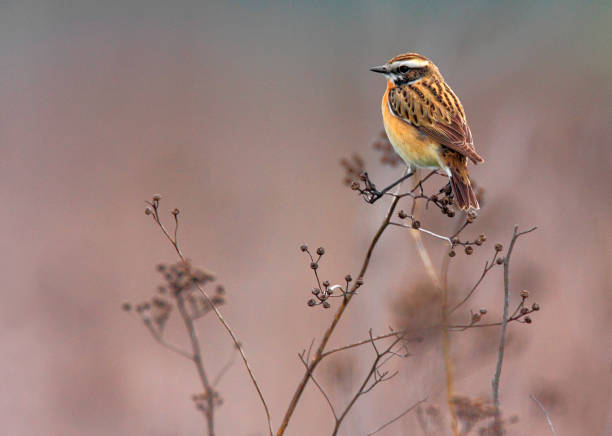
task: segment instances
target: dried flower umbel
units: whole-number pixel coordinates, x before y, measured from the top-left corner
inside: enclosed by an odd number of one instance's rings
[[[334,298],[345,298],[349,294],[354,294],[356,290],[363,284],[363,280],[359,280],[356,284],[356,288],[350,291],[349,286],[353,279],[349,273],[345,277],[345,285],[331,285],[328,280],[321,281],[318,272],[320,262],[325,253],[324,247],[317,248],[315,252],[316,256],[313,255],[307,245],[303,244],[300,247],[300,251],[304,252],[309,256],[310,264],[310,268],[314,274],[316,282],[316,287],[312,288],[311,293],[313,297],[307,300],[307,306],[311,307],[318,306],[328,309],[332,306],[327,299]]]
[[[216,286],[210,303],[199,293],[196,286],[205,286],[214,281],[214,277],[209,273],[194,267],[187,261],[180,261],[172,265],[159,264],[156,269],[166,283],[156,288],[157,295],[153,295],[150,299],[133,306],[129,303],[124,303],[122,307],[127,311],[131,311],[132,307],[156,341],[170,350],[191,360],[204,371],[203,363],[199,350],[199,346],[195,346],[191,352],[184,351],[177,346],[171,344],[164,338],[164,329],[174,309],[178,308],[179,313],[183,320],[190,335],[195,335],[194,321],[208,314],[212,309],[211,304],[218,306],[225,304],[224,289],[220,284]],[[211,419],[215,407],[222,405],[222,400],[219,394],[206,379],[204,392],[193,397],[198,410],[203,411],[206,417]]]

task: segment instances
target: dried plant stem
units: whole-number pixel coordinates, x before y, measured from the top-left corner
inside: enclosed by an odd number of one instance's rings
[[[429,276],[435,287],[440,290],[442,298],[441,307],[442,321],[441,330],[443,358],[444,362],[446,386],[448,408],[451,416],[451,424],[454,435],[459,436],[459,427],[453,400],[454,394],[454,376],[452,358],[450,350],[450,341],[447,314],[448,316],[448,300],[447,273],[450,260],[449,256],[445,256],[442,271],[442,281],[437,275],[428,252],[423,243],[420,232],[416,230],[409,231],[415,242],[418,253]],[[412,214],[416,218],[417,210],[417,206],[415,202]],[[418,187],[418,177],[415,181]]]
[[[428,252],[423,243],[422,239],[421,234],[418,230],[412,229],[410,233],[414,240],[417,248],[417,251],[422,261],[426,271],[432,282],[436,288],[441,289],[441,284],[430,257]]]
[[[366,344],[371,343],[371,341],[377,341],[388,338],[401,335],[404,342],[415,341],[419,342],[423,339],[421,337],[409,338],[407,339],[403,337],[409,330],[400,330],[396,331],[366,339],[353,343],[333,349],[327,351],[322,354],[322,357],[326,357],[331,354],[341,351],[360,346]]]
[[[150,332],[154,339],[162,346],[177,354],[178,354],[190,360],[193,360],[193,356],[191,354],[164,340],[160,333],[154,328],[150,319],[144,321],[145,325]]]
[[[455,311],[469,300],[475,291],[482,282],[485,277],[490,270],[495,266],[495,262],[499,253],[496,249],[493,256],[492,260],[486,262],[480,277],[475,284],[461,301],[454,306],[447,314],[450,315],[455,312]]]
[[[228,362],[224,365],[215,378],[212,384],[214,388],[218,384],[226,373],[233,365],[235,360],[235,355],[236,349],[234,346],[232,353]]]
[[[426,399],[428,398],[424,398],[411,406],[399,415],[383,424],[375,430],[367,434],[369,435],[366,436],[371,436],[377,433],[398,420],[413,410],[418,406],[428,400]]]
[[[496,411],[495,418],[495,430],[499,435],[503,434],[499,396],[499,386],[505,347],[505,338],[509,315],[510,295],[510,286],[509,279],[510,261],[514,246],[517,240],[520,236],[534,231],[537,228],[535,227],[523,232],[518,232],[518,226],[514,226],[513,233],[503,264],[504,270],[504,303],[498,351],[498,356],[495,374],[492,382],[493,400]]]
[[[385,356],[391,353],[391,357],[397,353],[392,353],[392,349],[402,340],[402,336],[397,337],[384,351],[380,352],[378,350],[372,336],[372,332],[370,329],[370,341],[376,354],[376,357],[373,362],[368,373],[364,379],[359,389],[349,402],[342,414],[336,419],[336,423],[332,432],[332,436],[336,436],[343,421],[360,396],[368,392],[379,383],[390,379],[395,376],[397,372],[389,376],[387,372],[380,373],[379,369],[387,360],[381,361]],[[368,387],[369,382],[374,376],[374,382]]]
[[[442,340],[442,346],[445,370],[446,389],[447,395],[447,401],[451,418],[451,427],[455,436],[459,436],[460,434],[454,400],[455,393],[454,380],[454,367],[451,354],[449,330],[448,313],[448,290],[447,275],[451,257],[447,254],[443,261],[441,286],[442,296],[441,308]]]
[[[203,364],[200,345],[196,330],[192,319],[185,307],[184,296],[179,294],[176,299],[177,307],[189,334],[192,348],[192,360],[195,365],[206,396],[207,405],[205,412],[209,436],[214,436],[215,432],[214,427],[214,408],[215,410],[214,395],[215,392],[208,378]]]
[[[530,398],[536,403],[543,413],[544,414],[550,429],[553,436],[557,436],[557,434],[552,422],[548,413],[541,402],[533,395],[530,395]]]
[[[269,408],[253,372],[251,368],[241,344],[236,335],[226,321],[217,307],[201,286],[200,284],[196,283],[197,288],[214,312],[217,318],[224,327],[232,339],[241,356],[248,373],[255,388],[266,413],[268,428],[270,436],[274,435],[273,433]],[[186,258],[183,255],[180,249],[177,238],[178,220],[178,211],[173,212],[175,223],[174,237],[171,236],[161,221],[159,215],[159,199],[147,203],[152,207],[153,219],[168,240],[174,248],[182,262],[186,262]]]
[[[310,377],[315,385],[319,390],[325,399],[333,415],[336,422],[338,421],[338,417],[335,411],[335,409],[329,397],[325,391],[315,378],[313,374],[309,371]],[[300,359],[304,365],[306,370],[310,370],[309,369],[307,361],[307,357],[305,357],[303,353],[299,354]]]
[[[353,284],[351,291],[346,293],[329,327],[327,328],[311,362],[309,362],[308,367],[297,388],[293,396],[279,428],[276,436],[282,436],[286,429],[311,375],[322,359],[325,348],[346,308],[354,295],[354,292],[358,287],[357,283],[363,279],[369,265],[373,251],[380,238],[389,225],[391,219],[399,201],[399,197],[394,197],[392,202],[384,219],[372,240],[369,246],[361,267],[357,280]]]
[[[207,302],[212,308],[217,317],[233,340],[234,344],[238,350],[252,382],[256,389],[257,393],[264,408],[266,415],[269,433],[272,436],[273,433],[269,409],[259,385],[256,380],[255,376],[240,342],[237,337],[216,306],[200,285],[196,283],[196,286]]]

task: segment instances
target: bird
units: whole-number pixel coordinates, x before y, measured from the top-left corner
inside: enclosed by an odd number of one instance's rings
[[[479,210],[479,204],[471,184],[467,168],[468,158],[475,164],[484,162],[483,158],[476,152],[464,109],[459,99],[446,82],[436,65],[429,59],[417,53],[406,53],[393,57],[386,64],[369,69],[385,76],[387,80],[387,86],[383,95],[381,107],[384,127],[389,140],[395,151],[411,169],[418,168],[442,169],[449,178],[457,207],[464,211]]]

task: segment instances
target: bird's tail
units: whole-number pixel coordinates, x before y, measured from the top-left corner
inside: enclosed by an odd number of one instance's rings
[[[466,211],[470,209],[479,210],[479,205],[476,196],[472,188],[469,177],[467,167],[467,159],[463,156],[453,153],[445,156],[444,161],[450,173],[450,182],[454,195],[456,205],[461,209]]]

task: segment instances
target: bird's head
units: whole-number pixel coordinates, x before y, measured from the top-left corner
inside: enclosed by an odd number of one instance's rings
[[[425,78],[439,76],[440,74],[436,66],[427,58],[421,55],[414,53],[407,53],[396,56],[383,65],[369,69],[374,72],[384,74],[390,82],[396,86],[415,83]]]

